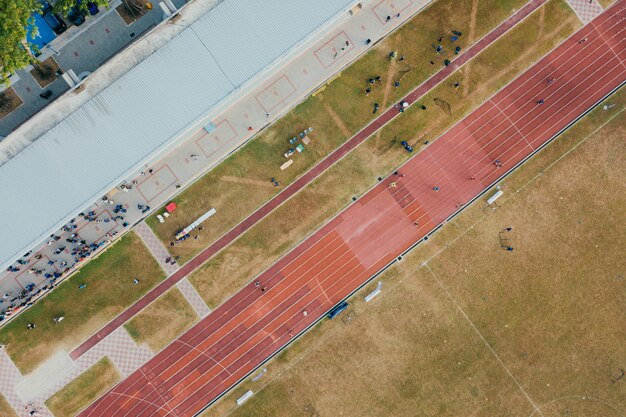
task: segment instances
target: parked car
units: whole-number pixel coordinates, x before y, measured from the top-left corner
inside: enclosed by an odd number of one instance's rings
[[[342,312],[348,308],[349,304],[345,301],[343,301],[328,312],[327,317],[331,320],[337,316]]]
[[[85,21],[85,18],[78,8],[74,6],[69,9],[67,15],[68,20],[73,24],[73,25],[78,26],[82,25]]]
[[[90,15],[95,15],[99,13],[99,9],[96,3],[89,1],[87,3],[87,9]],[[76,4],[79,5],[82,3],[82,0],[76,0]]]
[[[96,15],[99,11],[99,9],[96,3],[92,2],[88,2],[87,4],[90,15]]]
[[[67,26],[60,16],[52,11],[52,7],[47,1],[41,1],[42,7],[41,12],[42,16],[45,21],[57,35],[63,33],[67,28]]]

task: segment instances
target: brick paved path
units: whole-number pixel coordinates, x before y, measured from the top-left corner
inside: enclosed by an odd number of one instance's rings
[[[154,355],[147,346],[141,345],[137,345],[124,328],[118,328],[103,340],[88,351],[75,362],[80,369],[86,369],[94,364],[104,356],[108,356],[114,363],[123,376],[129,375],[137,369]]]
[[[603,12],[603,9],[599,3],[595,0],[566,0],[567,2],[577,15],[584,24],[586,24],[594,18]]]
[[[392,106],[328,156],[271,200],[261,207],[182,267],[175,273],[164,281],[75,349],[70,355],[75,360],[81,356],[101,339],[115,330],[153,301],[191,273],[199,266],[227,246],[284,202],[290,198],[354,149],[370,136],[400,114],[396,108]],[[401,101],[406,101],[411,104],[486,48],[547,1],[548,0],[532,0],[456,58],[449,66],[445,67],[418,87]]]
[[[205,317],[210,313],[210,309],[186,277],[176,284],[176,285],[183,295],[191,305],[199,316],[201,318]]]
[[[176,272],[179,268],[178,264],[173,260],[169,263],[165,262],[166,258],[170,257],[170,256],[167,250],[158,239],[148,225],[143,221],[134,228],[136,233],[140,236],[161,267],[167,274],[168,276]]]
[[[55,360],[60,361],[63,368],[57,375],[39,375],[40,367],[31,375],[23,376],[12,362],[4,350],[0,350],[0,391],[20,417],[28,417],[28,411],[37,410],[42,417],[53,417],[52,413],[45,407],[44,402],[50,397],[104,357],[108,357],[124,377],[128,376],[145,363],[154,355],[147,346],[138,346],[124,328],[118,328],[73,363],[68,356],[66,361],[62,360],[67,353],[59,352],[55,355]],[[33,385],[44,377],[47,379],[41,388],[28,385]],[[33,408],[27,409],[27,404],[32,404]]]
[[[20,417],[28,417],[28,412],[33,409],[38,410],[42,416],[48,417],[52,417],[52,415],[46,407],[44,406],[43,401],[32,401],[33,407],[29,411],[25,408],[28,402],[23,400],[17,393],[16,387],[21,380],[22,376],[19,371],[12,362],[4,350],[0,350],[0,391],[8,402]]]

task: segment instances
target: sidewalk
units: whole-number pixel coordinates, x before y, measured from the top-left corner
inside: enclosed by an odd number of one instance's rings
[[[154,356],[147,346],[137,345],[125,329],[121,328],[113,332],[100,343],[77,361],[72,361],[66,352],[60,351],[44,365],[29,375],[22,375],[12,362],[4,350],[0,350],[0,391],[9,403],[20,417],[29,417],[29,411],[38,410],[40,417],[54,417],[44,404],[46,400],[103,358],[107,356],[124,378],[128,376]],[[32,409],[26,409],[27,404],[32,404]]]
[[[161,243],[149,227],[145,222],[141,222],[134,229],[137,234],[143,241],[146,245],[151,253],[168,276],[177,271],[179,267],[174,259],[171,259],[167,250]],[[169,257],[170,261],[166,262]]]
[[[97,344],[100,339],[105,337],[119,327],[170,288],[180,281],[242,234],[261,220],[273,210],[295,194],[333,165],[387,123],[400,114],[394,105],[314,167],[272,199],[194,258],[175,273],[106,325],[73,351],[69,354],[74,360],[78,359],[87,351]],[[495,41],[548,0],[531,0],[529,3],[469,48],[447,67],[445,67],[436,74],[414,90],[403,100],[411,104]]]

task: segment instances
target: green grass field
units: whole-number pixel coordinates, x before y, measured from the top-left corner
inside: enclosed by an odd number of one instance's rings
[[[165,275],[135,232],[126,235],[97,258],[92,260],[47,296],[0,329],[0,343],[7,344],[7,352],[23,374],[33,370],[50,356],[60,349],[70,350],[88,337],[164,279]],[[53,324],[53,318],[60,316],[66,317],[60,324]],[[36,329],[27,330],[27,323],[35,323]],[[133,280],[136,276],[140,281],[138,285],[133,285]],[[82,283],[88,286],[83,289],[77,288]]]
[[[623,325],[626,260],[619,242],[626,240],[626,226],[618,215],[626,202],[625,194],[614,191],[626,188],[626,149],[623,138],[626,133],[626,90],[622,90],[607,101],[619,105],[607,112],[599,107],[500,184],[505,192],[500,209],[484,211],[486,197],[477,201],[423,244],[353,297],[350,306],[357,318],[346,325],[340,320],[323,322],[266,365],[267,376],[256,382],[247,380],[204,413],[203,417],[344,415],[349,416],[422,416],[619,417],[626,411],[626,380],[620,379],[624,368],[626,329]],[[506,227],[513,227],[510,237],[516,251],[508,252],[500,247],[499,234]],[[383,294],[368,304],[362,299],[380,279],[383,283]],[[235,399],[250,388],[256,395],[241,407],[235,406]]]
[[[458,108],[449,116],[435,106],[430,106],[426,112],[418,109],[407,111],[384,129],[382,134],[373,136],[327,171],[311,184],[268,216],[227,248],[204,264],[189,277],[191,281],[209,305],[217,306],[248,281],[268,267],[300,241],[344,207],[351,203],[351,196],[361,195],[377,182],[377,176],[385,176],[406,160],[409,155],[399,146],[393,146],[394,137],[405,138],[399,135],[405,130],[421,131],[427,122],[431,141],[449,128],[474,106],[482,102],[516,74],[522,71],[575,30],[579,24],[570,9],[565,6],[562,0],[553,0],[547,4],[477,57],[471,63],[469,74],[481,86],[468,92],[464,98],[450,99],[451,105]],[[434,96],[454,89],[445,81],[435,89]],[[519,52],[515,56],[499,53],[513,48]],[[461,68],[452,78],[463,76],[465,70]],[[499,55],[503,58],[498,60],[492,58]],[[554,30],[541,29],[550,26]],[[417,142],[414,147],[419,150]],[[541,32],[541,36],[534,35]]]
[[[177,213],[161,225],[154,215],[146,221],[172,253],[181,257],[181,262],[189,259],[215,240],[276,194],[277,190],[268,180],[273,176],[285,186],[290,183],[354,134],[374,117],[372,110],[373,103],[378,102],[384,108],[400,98],[443,66],[443,60],[436,58],[431,46],[439,37],[450,33],[451,27],[464,32],[458,44],[465,47],[486,33],[524,4],[525,0],[438,0],[381,42],[348,68],[321,93],[307,99],[248,144],[223,162],[174,199],[178,206]],[[312,142],[289,169],[281,172],[277,169],[284,161],[283,154],[288,138],[307,127],[313,127]],[[169,246],[175,232],[190,223],[210,208],[215,206],[218,214],[210,219],[198,240],[192,239],[174,247]],[[378,74],[384,79],[367,98],[364,94],[367,79]],[[392,49],[407,58],[401,62],[390,62],[387,56]],[[445,56],[452,59],[451,45],[446,44],[448,51]],[[402,83],[397,89],[391,86],[396,79]],[[429,63],[432,58],[438,60],[434,66]]]
[[[99,361],[47,400],[45,404],[55,417],[70,417],[74,416],[106,391],[122,380],[122,376],[109,358],[105,357]]]
[[[158,352],[178,336],[197,322],[199,318],[196,312],[182,294],[177,288],[173,288],[144,309],[124,325],[124,326],[131,336],[138,344],[145,344],[154,352]]]

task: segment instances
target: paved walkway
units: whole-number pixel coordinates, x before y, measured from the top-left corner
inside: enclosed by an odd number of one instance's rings
[[[207,316],[211,310],[198,293],[191,283],[190,283],[186,277],[176,284],[177,287],[190,304],[194,309],[200,318]]]
[[[41,416],[52,417],[52,413],[45,407],[44,403],[47,399],[100,360],[106,356],[111,360],[123,377],[127,377],[154,356],[151,350],[145,346],[138,346],[124,328],[119,328],[87,352],[78,361],[73,361],[66,352],[60,351],[44,365],[28,375],[22,375],[12,362],[4,350],[0,350],[0,391],[15,410],[20,417],[28,417],[28,412],[34,409],[39,411]],[[26,409],[27,404],[33,404],[32,408]]]
[[[318,164],[243,221],[182,267],[175,273],[155,288],[71,352],[71,357],[76,359],[93,346],[102,338],[121,326],[128,320],[161,295],[249,229],[329,168],[387,123],[400,114],[395,106],[386,111]],[[470,47],[454,61],[410,93],[404,100],[412,103],[470,60],[548,0],[532,0],[483,38]]]
[[[603,8],[598,2],[597,0],[566,0],[567,2],[574,11],[581,21],[586,24],[603,12]]]
[[[170,262],[165,262],[171,257],[166,249],[158,239],[148,225],[142,220],[134,229],[144,242],[163,270],[167,273],[168,277],[180,268],[174,259],[170,259]]]

